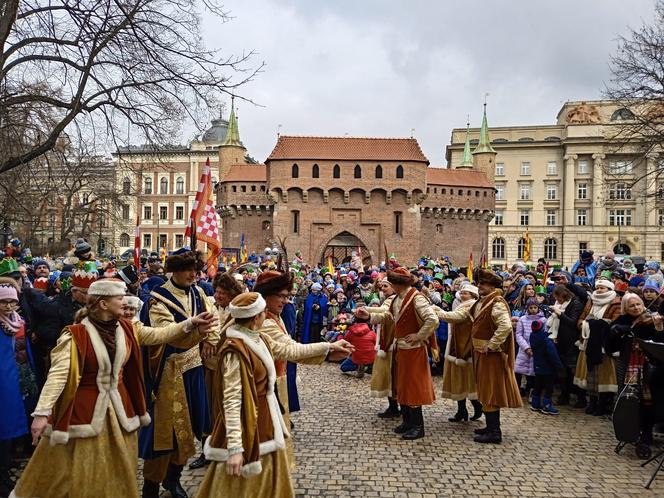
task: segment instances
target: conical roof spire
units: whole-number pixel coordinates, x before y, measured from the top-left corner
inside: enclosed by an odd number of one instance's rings
[[[485,153],[497,153],[492,147],[489,139],[488,126],[486,112],[486,103],[484,103],[484,107],[483,118],[481,127],[479,141],[478,145],[472,153],[472,154]]]
[[[464,148],[463,158],[460,167],[473,167],[473,161],[470,147],[469,128],[470,123],[468,121],[467,125],[467,129]]]
[[[244,147],[240,139],[239,133],[239,129],[234,107],[234,97],[232,97],[232,101],[227,132],[226,137],[221,146],[237,146]]]

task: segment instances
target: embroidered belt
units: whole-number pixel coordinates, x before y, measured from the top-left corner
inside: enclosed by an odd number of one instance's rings
[[[398,339],[394,342],[396,342],[396,348],[399,349],[416,349],[421,347],[425,345],[423,342],[418,340],[417,342],[413,343],[409,343],[407,342],[403,339]]]
[[[195,454],[194,440],[183,378],[185,372],[202,365],[198,345],[184,352],[170,355],[165,363],[160,383],[160,387],[155,404],[154,414],[155,418],[154,425],[154,451],[174,449],[173,434],[175,434],[180,454],[185,453]]]

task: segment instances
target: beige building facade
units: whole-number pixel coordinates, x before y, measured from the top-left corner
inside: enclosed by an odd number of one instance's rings
[[[664,185],[655,175],[660,160],[657,154],[644,155],[637,146],[627,146],[616,138],[620,129],[632,116],[629,110],[609,101],[576,101],[563,104],[555,125],[502,127],[491,128],[491,146],[496,152],[494,173],[496,193],[495,217],[489,227],[489,262],[495,265],[506,265],[523,259],[526,235],[530,240],[530,262],[542,257],[555,264],[570,266],[577,260],[580,251],[588,249],[600,255],[608,251],[656,260],[664,260],[664,198],[661,194]],[[454,129],[446,154],[449,167],[458,168],[462,163],[466,129]],[[471,144],[478,139],[479,129],[470,129]]]

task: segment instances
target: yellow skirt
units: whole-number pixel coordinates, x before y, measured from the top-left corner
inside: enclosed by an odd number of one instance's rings
[[[393,352],[389,350],[384,357],[376,356],[373,365],[370,388],[372,397],[390,397],[393,395],[392,390],[392,364]]]
[[[284,449],[261,457],[262,473],[248,478],[228,475],[225,462],[213,462],[209,465],[204,478],[199,488],[197,498],[237,497],[266,498],[290,498],[294,496],[294,490],[291,481],[288,458]]]
[[[86,438],[73,438],[65,445],[50,445],[50,438],[43,437],[22,474],[11,496],[15,498],[114,498],[118,497],[138,498],[137,472],[138,456],[137,432],[127,433],[120,425],[113,410],[110,406],[99,436]]]
[[[474,369],[472,361],[463,365],[458,365],[454,362],[450,361],[446,358],[444,363],[442,397],[457,401],[466,399],[475,400],[478,398]]]

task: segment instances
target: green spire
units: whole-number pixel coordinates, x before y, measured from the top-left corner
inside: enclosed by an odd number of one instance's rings
[[[463,158],[460,167],[473,167],[473,163],[472,156],[470,148],[469,127],[469,121],[467,124],[467,129],[465,142],[464,149]]]
[[[237,119],[234,108],[234,97],[232,97],[232,102],[227,131],[226,137],[222,145],[225,146],[237,146],[244,147],[240,139],[238,126]]]
[[[486,103],[485,103],[482,123],[480,131],[480,136],[478,145],[472,154],[485,153],[495,153],[496,151],[491,147],[488,131],[488,126],[486,114]]]

